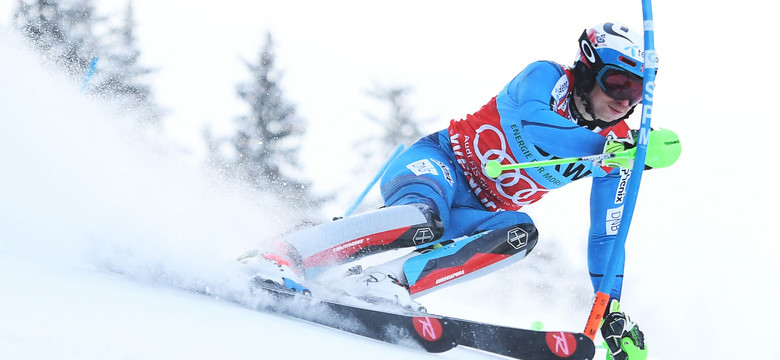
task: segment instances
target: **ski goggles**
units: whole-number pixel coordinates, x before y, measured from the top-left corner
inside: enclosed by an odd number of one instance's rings
[[[612,65],[604,65],[596,77],[598,84],[605,93],[610,97],[616,100],[629,100],[631,105],[635,105],[641,101],[643,94],[643,79],[632,73]]]

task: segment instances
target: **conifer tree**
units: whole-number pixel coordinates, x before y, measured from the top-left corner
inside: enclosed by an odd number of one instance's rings
[[[376,111],[366,115],[376,129],[375,131],[369,131],[367,136],[363,137],[356,141],[356,147],[363,158],[363,164],[375,164],[378,168],[383,160],[400,144],[407,148],[425,135],[420,128],[421,122],[413,116],[413,108],[409,103],[409,96],[412,92],[411,88],[402,86],[384,86],[376,85],[373,89],[365,93],[378,102],[385,110],[378,116]],[[356,174],[363,173],[363,166],[355,170]]]
[[[237,86],[237,94],[249,107],[248,114],[237,119],[237,132],[231,142],[236,155],[233,167],[247,180],[256,187],[272,191],[280,196],[303,206],[312,206],[312,200],[307,190],[308,183],[301,180],[302,174],[298,160],[298,153],[305,130],[305,122],[295,114],[296,107],[287,101],[280,86],[281,73],[276,69],[274,47],[274,43],[271,34],[267,32],[266,41],[260,52],[258,62],[254,63],[245,62],[251,74],[251,80]]]
[[[37,0],[30,3],[24,0],[18,0],[17,9],[14,15],[14,22],[17,28],[30,42],[33,46],[43,52],[49,52],[54,48],[65,42],[66,38],[61,27],[62,17],[59,7],[59,2],[55,0]]]
[[[159,119],[160,113],[159,107],[154,103],[150,86],[141,81],[153,71],[140,65],[139,60],[141,52],[136,46],[135,23],[132,2],[128,2],[118,25],[111,27],[106,35],[101,38],[102,48],[98,69],[92,81],[94,85],[90,88],[90,92],[115,100],[120,104],[123,110],[130,110],[135,112],[143,118],[154,122]]]
[[[95,18],[93,5],[91,0],[75,0],[67,1],[65,5],[56,0],[19,0],[17,10],[14,16],[16,26],[27,39],[48,59],[62,66],[70,75],[77,76],[84,74],[89,67],[92,58],[98,54],[98,42],[93,33],[93,24],[104,19]]]
[[[375,85],[373,89],[365,93],[377,102],[384,111],[371,112],[366,115],[376,130],[368,132],[368,135],[359,139],[355,143],[355,147],[362,158],[361,165],[353,169],[353,175],[358,179],[370,180],[387,160],[388,157],[399,144],[407,148],[424,135],[420,128],[421,122],[413,116],[413,107],[409,104],[412,91],[411,87],[401,86],[387,86]],[[374,208],[382,205],[378,192],[372,192],[363,202],[363,207]]]
[[[388,107],[385,117],[371,114],[368,115],[369,119],[378,126],[380,130],[373,139],[382,145],[377,151],[383,154],[389,154],[398,144],[402,144],[407,147],[418,140],[424,135],[420,129],[420,122],[413,117],[413,109],[409,104],[409,96],[412,91],[411,88],[402,86],[388,87],[382,87],[378,86],[366,93],[378,101],[385,103]]]
[[[112,100],[120,112],[125,113],[129,110],[144,119],[154,121],[159,119],[160,109],[151,99],[151,90],[149,86],[141,82],[141,78],[152,71],[137,64],[141,52],[135,47],[134,22],[132,5],[129,1],[119,25],[115,26],[109,23],[108,18],[96,16],[92,0],[19,0],[17,10],[14,16],[16,27],[46,59],[57,64],[76,80],[82,80],[82,91]],[[109,29],[104,34],[97,34],[96,28]]]

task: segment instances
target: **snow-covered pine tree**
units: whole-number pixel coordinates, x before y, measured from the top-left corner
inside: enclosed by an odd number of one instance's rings
[[[96,16],[92,0],[19,0],[14,19],[16,27],[42,55],[46,60],[56,64],[77,81],[82,81],[82,89],[86,92],[112,101],[123,115],[130,111],[140,118],[155,122],[159,119],[160,109],[151,99],[151,87],[141,82],[140,78],[150,73],[149,69],[141,67],[138,63],[140,52],[135,46],[134,23],[132,5],[129,1],[127,9],[119,25],[113,26],[106,17]]]
[[[66,1],[50,0],[19,0],[17,10],[14,16],[15,25],[28,40],[49,60],[58,64],[66,70],[71,76],[80,77],[87,71],[93,57],[97,55],[98,47],[98,42],[93,33],[93,23],[103,20],[95,18],[92,0],[70,0]]]
[[[57,48],[66,41],[66,36],[63,32],[61,24],[63,20],[59,7],[59,2],[55,0],[40,0],[32,1],[18,0],[17,9],[13,17],[15,26],[22,34],[37,49],[43,53],[54,52],[54,48]]]
[[[245,62],[252,76],[251,81],[237,85],[237,94],[249,107],[249,113],[236,119],[237,131],[231,142],[235,155],[230,167],[251,184],[257,188],[269,191],[290,202],[291,206],[310,207],[314,204],[308,190],[309,183],[302,180],[302,171],[299,165],[298,153],[305,130],[305,122],[295,114],[295,106],[287,101],[279,84],[281,73],[276,69],[273,37],[269,31],[256,63]]]
[[[377,151],[383,156],[390,153],[398,144],[402,144],[407,147],[414,143],[424,135],[420,128],[420,122],[413,117],[413,109],[409,102],[409,96],[412,91],[410,87],[400,86],[381,87],[377,85],[373,90],[367,91],[367,94],[376,100],[385,103],[388,107],[384,116],[378,116],[374,114],[367,114],[368,118],[381,129],[371,140],[377,142],[382,145]]]
[[[98,68],[91,81],[93,85],[88,88],[90,92],[115,101],[120,107],[122,111],[131,111],[141,118],[153,122],[158,122],[161,111],[152,98],[152,92],[150,86],[141,80],[153,71],[140,65],[139,60],[141,52],[136,46],[135,23],[132,2],[128,1],[127,5],[117,25],[111,26],[106,35],[101,37],[101,55]]]
[[[368,131],[368,135],[357,140],[355,146],[362,159],[359,164],[353,171],[354,176],[367,182],[373,178],[392,152],[401,143],[407,148],[426,134],[420,130],[421,121],[417,120],[413,114],[413,108],[409,103],[409,97],[413,91],[411,87],[405,86],[388,86],[376,85],[370,90],[366,91],[367,95],[373,99],[379,106],[373,111],[366,114],[376,131]],[[376,191],[364,199],[362,208],[375,208],[382,205],[381,199]]]

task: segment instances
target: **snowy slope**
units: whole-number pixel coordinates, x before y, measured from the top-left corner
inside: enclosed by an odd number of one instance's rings
[[[158,134],[112,112],[78,93],[78,85],[53,75],[4,32],[0,39],[0,56],[0,284],[0,359],[166,359],[170,358],[239,359],[273,358],[295,353],[295,358],[364,358],[369,351],[374,359],[424,358],[455,359],[489,358],[483,354],[461,349],[435,356],[382,344],[276,316],[255,312],[223,300],[190,293],[185,289],[208,286],[217,296],[246,299],[241,282],[229,259],[289,228],[292,224],[280,206],[261,194],[251,193],[206,174],[185,152],[167,146]],[[760,353],[742,344],[734,332],[749,331],[759,345],[769,343],[768,335],[779,319],[773,295],[777,289],[778,264],[770,261],[777,252],[777,236],[770,232],[772,220],[759,210],[760,201],[777,202],[776,192],[761,194],[746,188],[728,204],[710,196],[736,179],[720,172],[707,183],[693,183],[698,175],[729,159],[725,152],[716,160],[705,156],[722,133],[701,135],[694,124],[680,124],[685,155],[673,169],[655,171],[645,176],[628,249],[630,260],[624,297],[626,309],[646,330],[654,359],[700,358],[725,360]],[[587,315],[590,292],[583,256],[588,183],[579,183],[553,194],[529,211],[539,226],[543,239],[529,260],[470,284],[452,287],[420,300],[433,312],[522,326],[541,319],[551,328],[580,329]],[[670,86],[664,101],[673,105],[678,87]],[[684,78],[670,66],[665,79]]]
[[[4,254],[1,258],[4,288],[14,290],[3,296],[3,325],[0,329],[0,356],[5,359],[230,359],[286,358],[290,353],[295,358],[317,359],[324,353],[333,358],[361,358],[369,352],[379,352],[388,358],[425,358],[425,353],[345,335],[336,331],[253,311],[218,300],[148,283],[139,283],[122,277],[72,265],[58,264],[43,266],[28,259],[14,260]],[[450,359],[480,358],[481,354],[465,351],[449,354]]]
[[[297,358],[317,358],[324,354],[340,358],[362,358],[368,352],[379,352],[388,358],[426,357],[418,351],[386,345],[324,328],[253,311],[227,301],[188,292],[187,288],[208,288],[218,295],[241,299],[245,283],[238,284],[231,259],[289,225],[272,202],[258,202],[258,194],[242,194],[240,190],[223,188],[214,180],[206,180],[195,167],[182,166],[188,159],[143,141],[151,135],[141,135],[129,119],[112,117],[110,112],[81,96],[74,85],[47,72],[19,45],[2,36],[1,52],[15,54],[3,59],[2,114],[2,181],[0,185],[0,285],[0,359],[161,359],[180,358],[203,359],[249,359],[281,357],[291,353]],[[478,358],[482,355],[460,350],[447,358]]]

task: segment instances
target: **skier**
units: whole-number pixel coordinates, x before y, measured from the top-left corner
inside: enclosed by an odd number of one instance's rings
[[[337,285],[350,295],[370,299],[383,299],[406,306],[419,306],[411,298],[456,282],[467,280],[520,260],[532,250],[537,241],[537,231],[530,217],[520,209],[539,200],[549,191],[586,177],[592,177],[588,262],[593,288],[598,289],[621,218],[623,195],[633,159],[613,158],[595,162],[583,162],[506,171],[494,179],[483,168],[490,159],[510,164],[622,151],[634,147],[634,134],[625,121],[643,97],[643,42],[641,34],[620,24],[607,22],[585,30],[579,40],[579,55],[572,68],[549,61],[538,61],[527,66],[481,109],[460,120],[452,120],[448,128],[421,139],[392,161],[380,182],[385,208],[313,227],[291,235],[273,249],[249,254],[241,260],[254,265],[253,269],[263,281],[299,291],[308,291],[301,283],[301,276],[312,277],[322,268],[386,250],[414,246],[415,250],[401,258],[357,272]],[[610,294],[612,304],[605,315],[602,333],[613,359],[628,359],[627,350],[621,347],[621,339],[630,339],[634,351],[646,352],[643,333],[618,307],[622,286],[622,267]],[[679,155],[679,149],[648,146],[647,168],[670,166]]]

